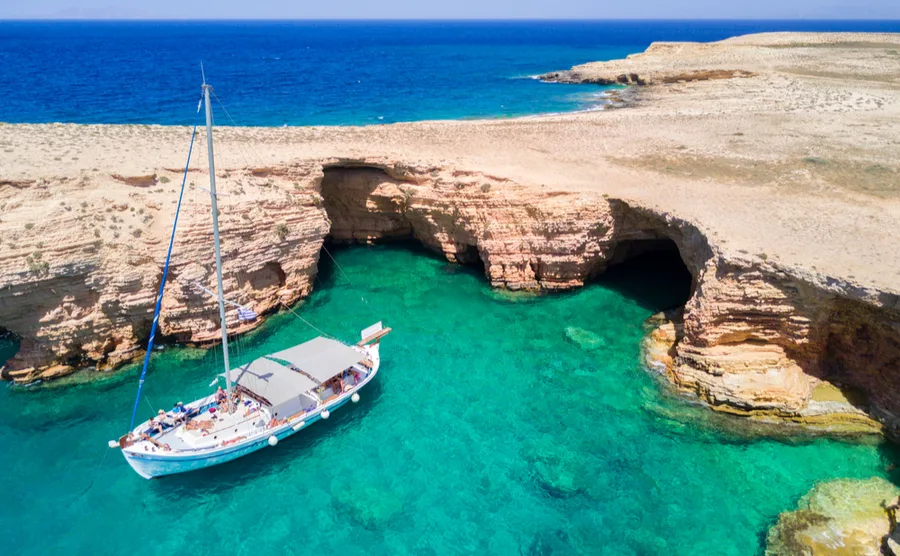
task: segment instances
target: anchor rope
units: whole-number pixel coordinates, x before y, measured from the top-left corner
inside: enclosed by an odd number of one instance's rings
[[[196,136],[197,124],[194,124],[186,162],[169,244],[162,276],[159,288],[147,347],[140,376],[139,383],[129,427],[129,431],[133,430],[140,399],[153,348],[161,307],[162,300],[174,244],[175,236],[187,179],[191,156]]]
[[[108,446],[101,460],[93,475],[92,479],[88,486],[79,494],[77,498],[79,498],[85,494],[91,489],[99,475],[100,469],[101,469],[110,450]]]

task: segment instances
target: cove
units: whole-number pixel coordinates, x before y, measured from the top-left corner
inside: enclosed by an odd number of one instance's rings
[[[402,246],[341,248],[333,253],[340,269],[322,257],[315,292],[295,310],[325,332],[349,340],[375,319],[395,328],[383,345],[383,370],[359,403],[269,450],[202,472],[145,482],[132,472],[116,451],[110,451],[97,471],[108,441],[127,427],[136,381],[136,367],[99,377],[94,372],[31,388],[3,387],[0,402],[0,490],[6,511],[0,527],[7,553],[208,554],[224,546],[236,554],[304,553],[427,554],[759,554],[767,529],[817,482],[841,477],[893,477],[894,450],[877,442],[855,443],[813,438],[775,439],[736,433],[725,421],[672,395],[639,364],[642,322],[655,311],[676,304],[684,286],[647,264],[614,266],[599,281],[572,293],[539,296],[491,290],[481,273]],[[172,346],[155,354],[139,416],[206,392],[219,352]],[[281,313],[238,342],[235,355],[242,361],[310,338],[317,334],[290,313]]]

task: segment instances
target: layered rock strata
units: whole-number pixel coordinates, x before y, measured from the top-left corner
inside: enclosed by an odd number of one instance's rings
[[[224,170],[220,176],[225,286],[230,298],[263,314],[309,293],[323,241],[364,242],[412,237],[456,263],[481,263],[493,287],[557,290],[580,286],[607,267],[665,241],[675,245],[693,278],[693,291],[678,325],[669,330],[661,368],[678,388],[695,393],[715,408],[734,413],[801,421],[827,415],[826,425],[846,423],[872,429],[871,417],[893,425],[900,410],[897,364],[900,357],[900,307],[895,296],[851,289],[848,285],[721,251],[697,226],[668,214],[591,192],[566,192],[519,184],[498,177],[440,167],[415,167],[379,159],[328,159],[282,167]],[[138,356],[147,336],[177,195],[172,185],[153,189],[125,184],[127,202],[115,202],[89,184],[26,184],[28,201],[14,188],[4,190],[6,210],[34,213],[34,227],[6,235],[0,268],[0,326],[21,338],[21,350],[8,364],[5,377],[24,382],[57,376],[87,365],[106,370]],[[208,194],[194,186],[186,195],[159,327],[164,339],[206,343],[218,338],[214,303],[196,284],[214,291]],[[49,188],[64,187],[68,201],[50,201]],[[191,174],[191,182],[202,183],[206,176]],[[234,331],[241,331],[233,314]]]
[[[104,189],[81,183],[34,183],[22,191],[0,190],[5,211],[34,215],[19,231],[4,229],[0,289],[0,325],[20,338],[20,350],[5,369],[3,377],[23,382],[59,376],[88,365],[107,370],[139,356],[148,334],[178,196],[168,176],[161,176],[170,185],[149,190],[135,184],[118,185],[115,194],[104,194]],[[224,284],[232,300],[265,313],[310,293],[318,251],[328,231],[327,218],[316,193],[277,187],[269,179],[224,173],[221,178],[229,191],[219,199],[221,227],[228,231],[222,242],[223,257],[229,262]],[[160,320],[160,335],[171,340],[202,342],[219,337],[210,296],[196,285],[215,291],[211,251],[211,215],[206,191],[189,185],[181,215]],[[50,188],[66,190],[62,196],[66,201],[51,200]],[[232,330],[242,330],[233,314]]]
[[[898,37],[890,33],[861,35],[846,33],[815,34],[807,33],[765,33],[735,37],[712,43],[676,42],[654,42],[643,52],[628,55],[625,59],[586,63],[567,70],[546,73],[538,77],[542,80],[561,83],[588,83],[604,85],[665,85],[691,82],[754,77],[760,71],[768,73],[780,70],[804,73],[827,57],[829,65],[816,68],[818,76],[838,75],[849,78],[871,77],[871,71],[859,62],[858,56],[870,54],[872,48],[896,44]]]
[[[360,243],[412,237],[456,263],[481,263],[493,287],[556,290],[579,287],[608,267],[665,241],[675,245],[693,278],[693,292],[677,321],[655,336],[664,347],[655,351],[656,367],[681,389],[696,394],[716,409],[753,416],[864,430],[897,423],[900,412],[900,306],[895,296],[862,290],[766,262],[724,253],[695,225],[665,213],[594,193],[552,191],[481,174],[438,167],[414,167],[378,159],[329,159],[276,168],[224,170],[218,179],[225,193],[220,200],[226,287],[230,298],[263,314],[309,294],[323,240]],[[129,191],[127,204],[106,200],[101,189],[74,185],[65,204],[49,201],[48,184],[34,184],[27,203],[9,201],[19,195],[7,193],[7,209],[44,215],[29,231],[8,239],[1,259],[0,325],[21,338],[21,350],[8,364],[5,377],[24,382],[57,376],[79,367],[112,368],[139,355],[148,331],[177,195],[174,187]],[[214,291],[208,194],[195,187],[187,193],[160,319],[162,337],[183,342],[211,342],[218,337],[214,303],[196,284]]]
[[[675,321],[659,328],[655,344],[665,344],[650,357],[679,389],[695,394],[718,410],[758,418],[791,422],[842,433],[881,431],[882,423],[897,424],[900,384],[894,387],[900,354],[900,307],[895,296],[852,289],[770,263],[722,254],[696,226],[662,213],[600,196],[544,192],[476,174],[424,175],[389,173],[390,168],[327,167],[322,189],[335,240],[365,242],[388,238],[414,237],[453,261],[469,263],[478,258],[494,287],[554,290],[576,287],[616,263],[664,240],[675,244],[693,278],[693,295]]]

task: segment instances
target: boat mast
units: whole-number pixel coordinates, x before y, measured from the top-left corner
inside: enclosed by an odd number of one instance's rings
[[[202,89],[204,95],[206,122],[211,202],[211,206],[213,226],[218,299],[222,339],[223,359],[225,371],[229,413],[231,409],[231,394],[232,386],[229,374],[230,369],[224,294],[218,222],[218,216],[214,158],[212,128],[212,115],[210,101],[210,91],[212,87],[206,83],[204,73]]]

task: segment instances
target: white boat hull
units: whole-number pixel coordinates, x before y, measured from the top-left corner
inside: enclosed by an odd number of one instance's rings
[[[121,451],[129,465],[141,476],[147,479],[198,470],[225,463],[270,446],[269,437],[275,436],[281,441],[322,419],[322,412],[327,410],[330,414],[351,400],[352,396],[357,393],[376,377],[380,364],[378,343],[367,348],[373,362],[372,371],[358,384],[337,398],[321,405],[313,411],[279,426],[262,431],[238,443],[226,446],[192,452],[182,451],[157,451],[153,452],[141,451],[135,448],[126,448]]]

